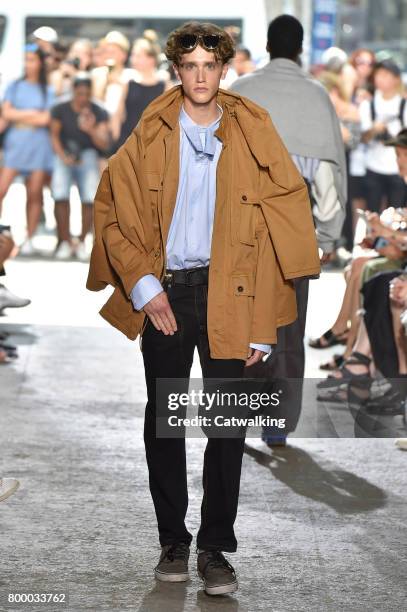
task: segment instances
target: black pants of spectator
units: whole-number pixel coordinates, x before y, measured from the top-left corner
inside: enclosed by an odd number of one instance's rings
[[[399,174],[393,175],[380,174],[367,169],[365,182],[367,199],[367,207],[369,211],[381,213],[383,197],[387,202],[386,206],[403,207],[406,201],[406,186]]]
[[[149,320],[142,336],[142,346],[148,397],[145,416],[144,438],[149,475],[149,483],[157,518],[161,546],[178,542],[191,543],[192,537],[185,525],[188,500],[185,443],[185,438],[164,438],[156,436],[156,378],[189,379],[194,349],[198,349],[204,380],[212,378],[243,378],[244,361],[237,359],[214,359],[210,357],[207,329],[207,285],[193,286],[174,285],[167,288],[168,298],[176,319],[178,331],[171,336],[156,330]],[[203,461],[203,499],[201,509],[201,523],[197,538],[197,548],[233,552],[238,548],[233,526],[237,512],[242,459],[244,448],[244,436],[236,438],[208,438]]]
[[[374,362],[376,366],[385,377],[392,378],[396,378],[399,373],[399,368],[396,344],[395,343],[393,326],[389,296],[389,285],[392,279],[400,275],[403,270],[395,271],[394,270],[377,274],[368,280],[362,287],[363,300],[363,304],[365,311],[364,320],[369,338]]]
[[[279,432],[287,434],[295,431],[301,413],[303,381],[305,366],[305,358],[304,339],[308,300],[309,279],[300,279],[295,282],[298,317],[292,324],[277,328],[277,344],[270,356],[266,360],[246,369],[246,375],[269,379],[273,386],[273,381],[279,380],[279,387],[283,384],[284,390],[281,406],[277,408],[273,415],[273,409],[269,408],[267,413],[276,418],[284,417],[286,421],[285,432]],[[265,437],[278,435],[278,431],[264,427],[262,432]],[[284,401],[284,395],[289,396],[287,401]]]

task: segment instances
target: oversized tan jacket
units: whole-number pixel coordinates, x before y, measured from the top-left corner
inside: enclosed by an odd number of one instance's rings
[[[217,191],[210,260],[207,325],[211,358],[246,359],[250,342],[272,344],[276,342],[276,328],[294,321],[297,317],[295,291],[291,279],[320,274],[320,265],[307,188],[275,130],[266,111],[247,99],[231,92],[220,90],[217,98],[224,112],[216,134],[223,144],[217,168]],[[101,179],[94,203],[95,239],[86,287],[96,292],[112,284],[114,291],[99,313],[130,339],[136,339],[144,328],[146,314],[134,310],[130,297],[131,290],[142,276],[153,273],[162,281],[166,266],[166,242],[176,200],[179,175],[179,114],[183,99],[181,87],[175,87],[150,103],[137,127],[119,151],[111,157]]]

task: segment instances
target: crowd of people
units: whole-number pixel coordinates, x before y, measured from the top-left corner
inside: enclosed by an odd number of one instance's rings
[[[407,276],[403,273],[407,258],[406,164],[407,154],[407,121],[406,98],[400,66],[390,57],[378,59],[370,49],[359,48],[349,56],[335,47],[326,52],[323,65],[311,68],[312,76],[301,69],[302,27],[296,19],[284,15],[269,26],[267,46],[271,61],[255,63],[248,48],[238,46],[222,86],[246,95],[267,108],[292,157],[308,185],[323,264],[343,263],[346,289],[336,320],[328,331],[308,342],[315,350],[346,343],[345,351],[320,366],[330,374],[320,385],[320,398],[338,401],[343,397],[341,379],[371,385],[376,373],[399,380],[398,388],[386,389],[387,412],[401,414],[404,397],[400,381],[407,380],[405,329],[407,322]],[[147,29],[140,38],[130,42],[120,31],[112,31],[96,43],[82,38],[65,47],[54,30],[41,27],[30,36],[25,48],[24,75],[5,86],[0,117],[2,160],[0,175],[0,206],[16,176],[23,176],[27,192],[25,241],[17,248],[0,227],[1,264],[9,255],[36,256],[33,238],[42,220],[44,188],[49,188],[55,204],[56,244],[54,253],[55,259],[89,261],[86,237],[93,232],[93,199],[107,159],[125,142],[150,102],[178,82],[175,73],[162,52],[157,32]],[[308,285],[296,286],[300,315],[296,331],[285,330],[286,338],[279,344],[297,345],[299,355],[303,344]],[[70,197],[72,185],[77,186],[82,208],[82,232],[73,238],[70,228]],[[0,308],[26,305],[30,301],[19,298],[0,285]],[[2,335],[0,362],[7,362],[15,354]],[[355,242],[355,229],[361,219],[369,230],[361,244]],[[304,364],[303,356],[289,375],[302,377]],[[276,365],[278,349],[269,358]],[[377,400],[372,401],[372,410],[377,410]],[[286,87],[278,87],[282,78]],[[303,102],[298,111],[298,98]]]

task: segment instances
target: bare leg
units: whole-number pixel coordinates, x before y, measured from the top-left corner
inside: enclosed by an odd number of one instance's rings
[[[82,231],[79,239],[81,242],[85,240],[87,234],[91,232],[93,228],[93,204],[82,203]]]
[[[348,329],[348,323],[351,319],[351,334],[353,333],[351,340],[347,340],[351,347],[355,341],[357,332],[357,320],[355,320],[356,312],[358,310],[360,302],[360,279],[363,268],[366,262],[371,259],[368,257],[359,257],[352,262],[349,272],[345,276],[347,283],[340,311],[336,320],[331,329],[338,337]],[[322,335],[319,340],[322,346],[327,344]],[[352,333],[352,323],[356,325]]]
[[[57,231],[58,244],[63,241],[67,241],[71,244],[70,225],[70,204],[68,200],[61,200],[55,202],[54,214],[56,219]]]
[[[28,238],[31,238],[37,229],[40,219],[43,205],[43,187],[46,181],[47,173],[41,170],[36,170],[31,173],[26,182],[27,192],[27,234]]]
[[[18,175],[18,171],[14,169],[5,167],[0,170],[0,216],[2,211],[2,204],[3,200],[7,193],[14,179]]]
[[[363,319],[361,319],[359,325],[356,341],[351,350],[351,352],[357,352],[361,353],[366,356],[371,358],[372,356],[370,341],[366,328],[365,324]],[[369,366],[362,364],[354,364],[349,365],[345,363],[347,369],[349,370],[354,374],[367,374],[369,370]],[[336,370],[333,375],[338,378],[342,378],[342,374],[340,370]]]
[[[404,328],[400,320],[400,315],[403,310],[404,309],[391,301],[390,303],[391,307],[391,311],[393,324],[394,335],[397,352],[399,367],[399,374],[407,374],[407,367],[406,344],[406,337]]]

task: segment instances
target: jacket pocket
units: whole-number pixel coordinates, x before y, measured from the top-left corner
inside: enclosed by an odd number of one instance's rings
[[[159,194],[161,189],[160,178],[159,173],[153,172],[147,172],[146,174],[148,187],[149,187],[150,202],[151,202],[153,221],[153,227],[156,232],[159,227],[158,207],[159,205]]]
[[[259,205],[259,197],[257,193],[249,190],[239,189],[239,215],[238,238],[241,243],[252,246],[255,244],[255,207]]]
[[[255,296],[255,286],[254,279],[248,275],[244,274],[234,274],[231,278],[233,293],[236,296]]]

